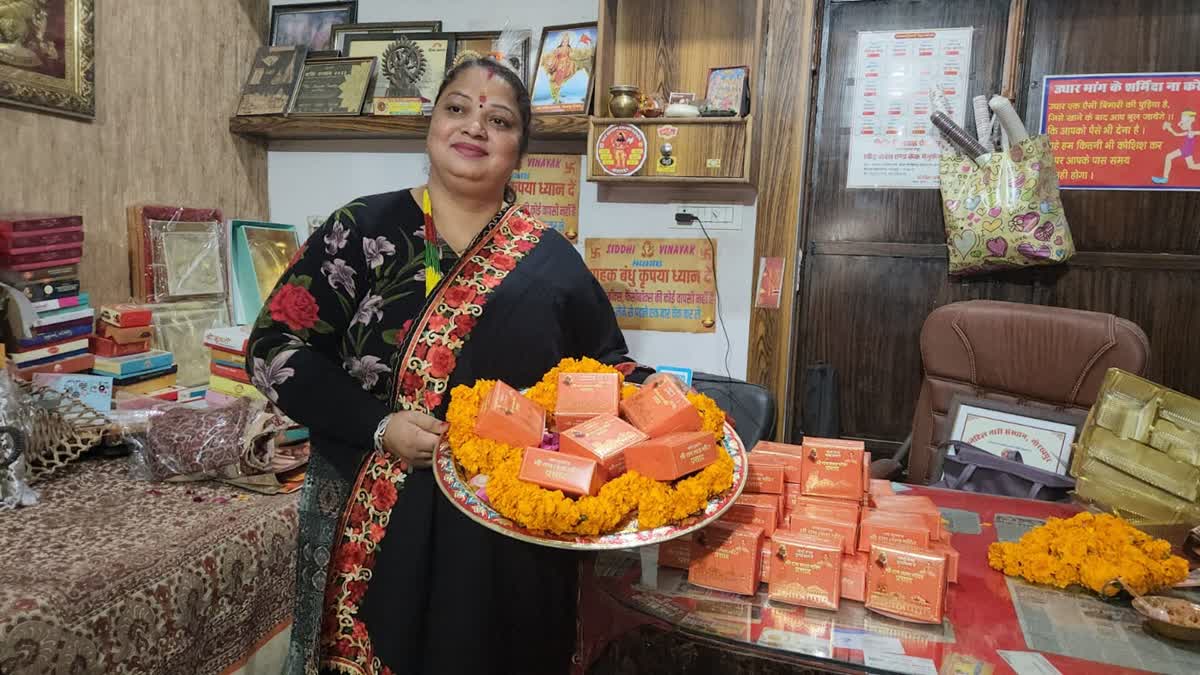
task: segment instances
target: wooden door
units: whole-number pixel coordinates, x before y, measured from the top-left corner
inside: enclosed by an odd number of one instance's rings
[[[1080,253],[1069,267],[1004,273],[962,281],[948,278],[940,197],[936,190],[849,190],[845,189],[856,31],[974,26],[970,96],[1000,91],[1010,0],[868,0],[825,3],[819,90],[815,100],[810,180],[802,230],[805,251],[802,287],[797,298],[799,313],[793,435],[802,434],[803,379],[808,364],[829,361],[840,373],[842,435],[866,439],[880,451],[900,441],[909,433],[921,375],[918,335],[927,314],[948,302],[979,298],[1034,303],[1109,312],[1137,322],[1150,337],[1153,354],[1148,377],[1183,392],[1200,395],[1200,194],[1186,193],[1098,192],[1064,191],[1064,205]],[[1046,75],[1200,70],[1200,42],[1188,37],[1200,31],[1200,15],[1190,0],[1029,0],[1017,105],[1032,132],[1039,117],[1041,78]]]

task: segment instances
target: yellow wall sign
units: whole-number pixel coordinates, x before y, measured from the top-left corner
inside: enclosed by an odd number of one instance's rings
[[[586,263],[607,294],[622,329],[632,329],[702,333],[715,332],[716,291],[714,263],[716,254],[715,243],[704,239],[628,239],[588,238],[584,246]]]
[[[573,242],[578,237],[579,186],[581,159],[580,155],[550,154],[531,154],[526,156],[512,176],[511,185],[517,197],[518,202],[524,205],[530,214],[562,233]]]

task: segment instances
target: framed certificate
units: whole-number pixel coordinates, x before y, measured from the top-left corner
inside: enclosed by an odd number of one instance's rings
[[[965,442],[992,454],[1066,476],[1070,463],[1072,444],[1085,420],[1085,414],[1065,411],[1042,410],[983,399],[955,395],[947,412],[951,430],[948,440]]]

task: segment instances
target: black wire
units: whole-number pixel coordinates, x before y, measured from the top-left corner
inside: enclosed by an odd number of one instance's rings
[[[731,402],[738,406],[740,413],[746,413],[745,419],[750,419],[749,410],[732,394],[732,387],[735,381],[732,376],[729,361],[731,350],[731,340],[728,333],[727,326],[722,314],[722,301],[720,296],[715,244],[701,219],[691,214],[685,214],[690,216],[690,221],[698,224],[710,246],[710,251],[716,299],[717,320],[724,336],[725,344],[725,350],[723,362],[726,380],[726,395]]]

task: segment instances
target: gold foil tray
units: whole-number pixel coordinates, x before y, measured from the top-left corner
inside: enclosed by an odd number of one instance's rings
[[[1144,483],[1122,472],[1099,461],[1089,460],[1083,465],[1083,475],[1077,479],[1076,495],[1116,513],[1129,520],[1135,525],[1169,525],[1179,523],[1192,523],[1200,520],[1200,506],[1181,499],[1165,491]]]

